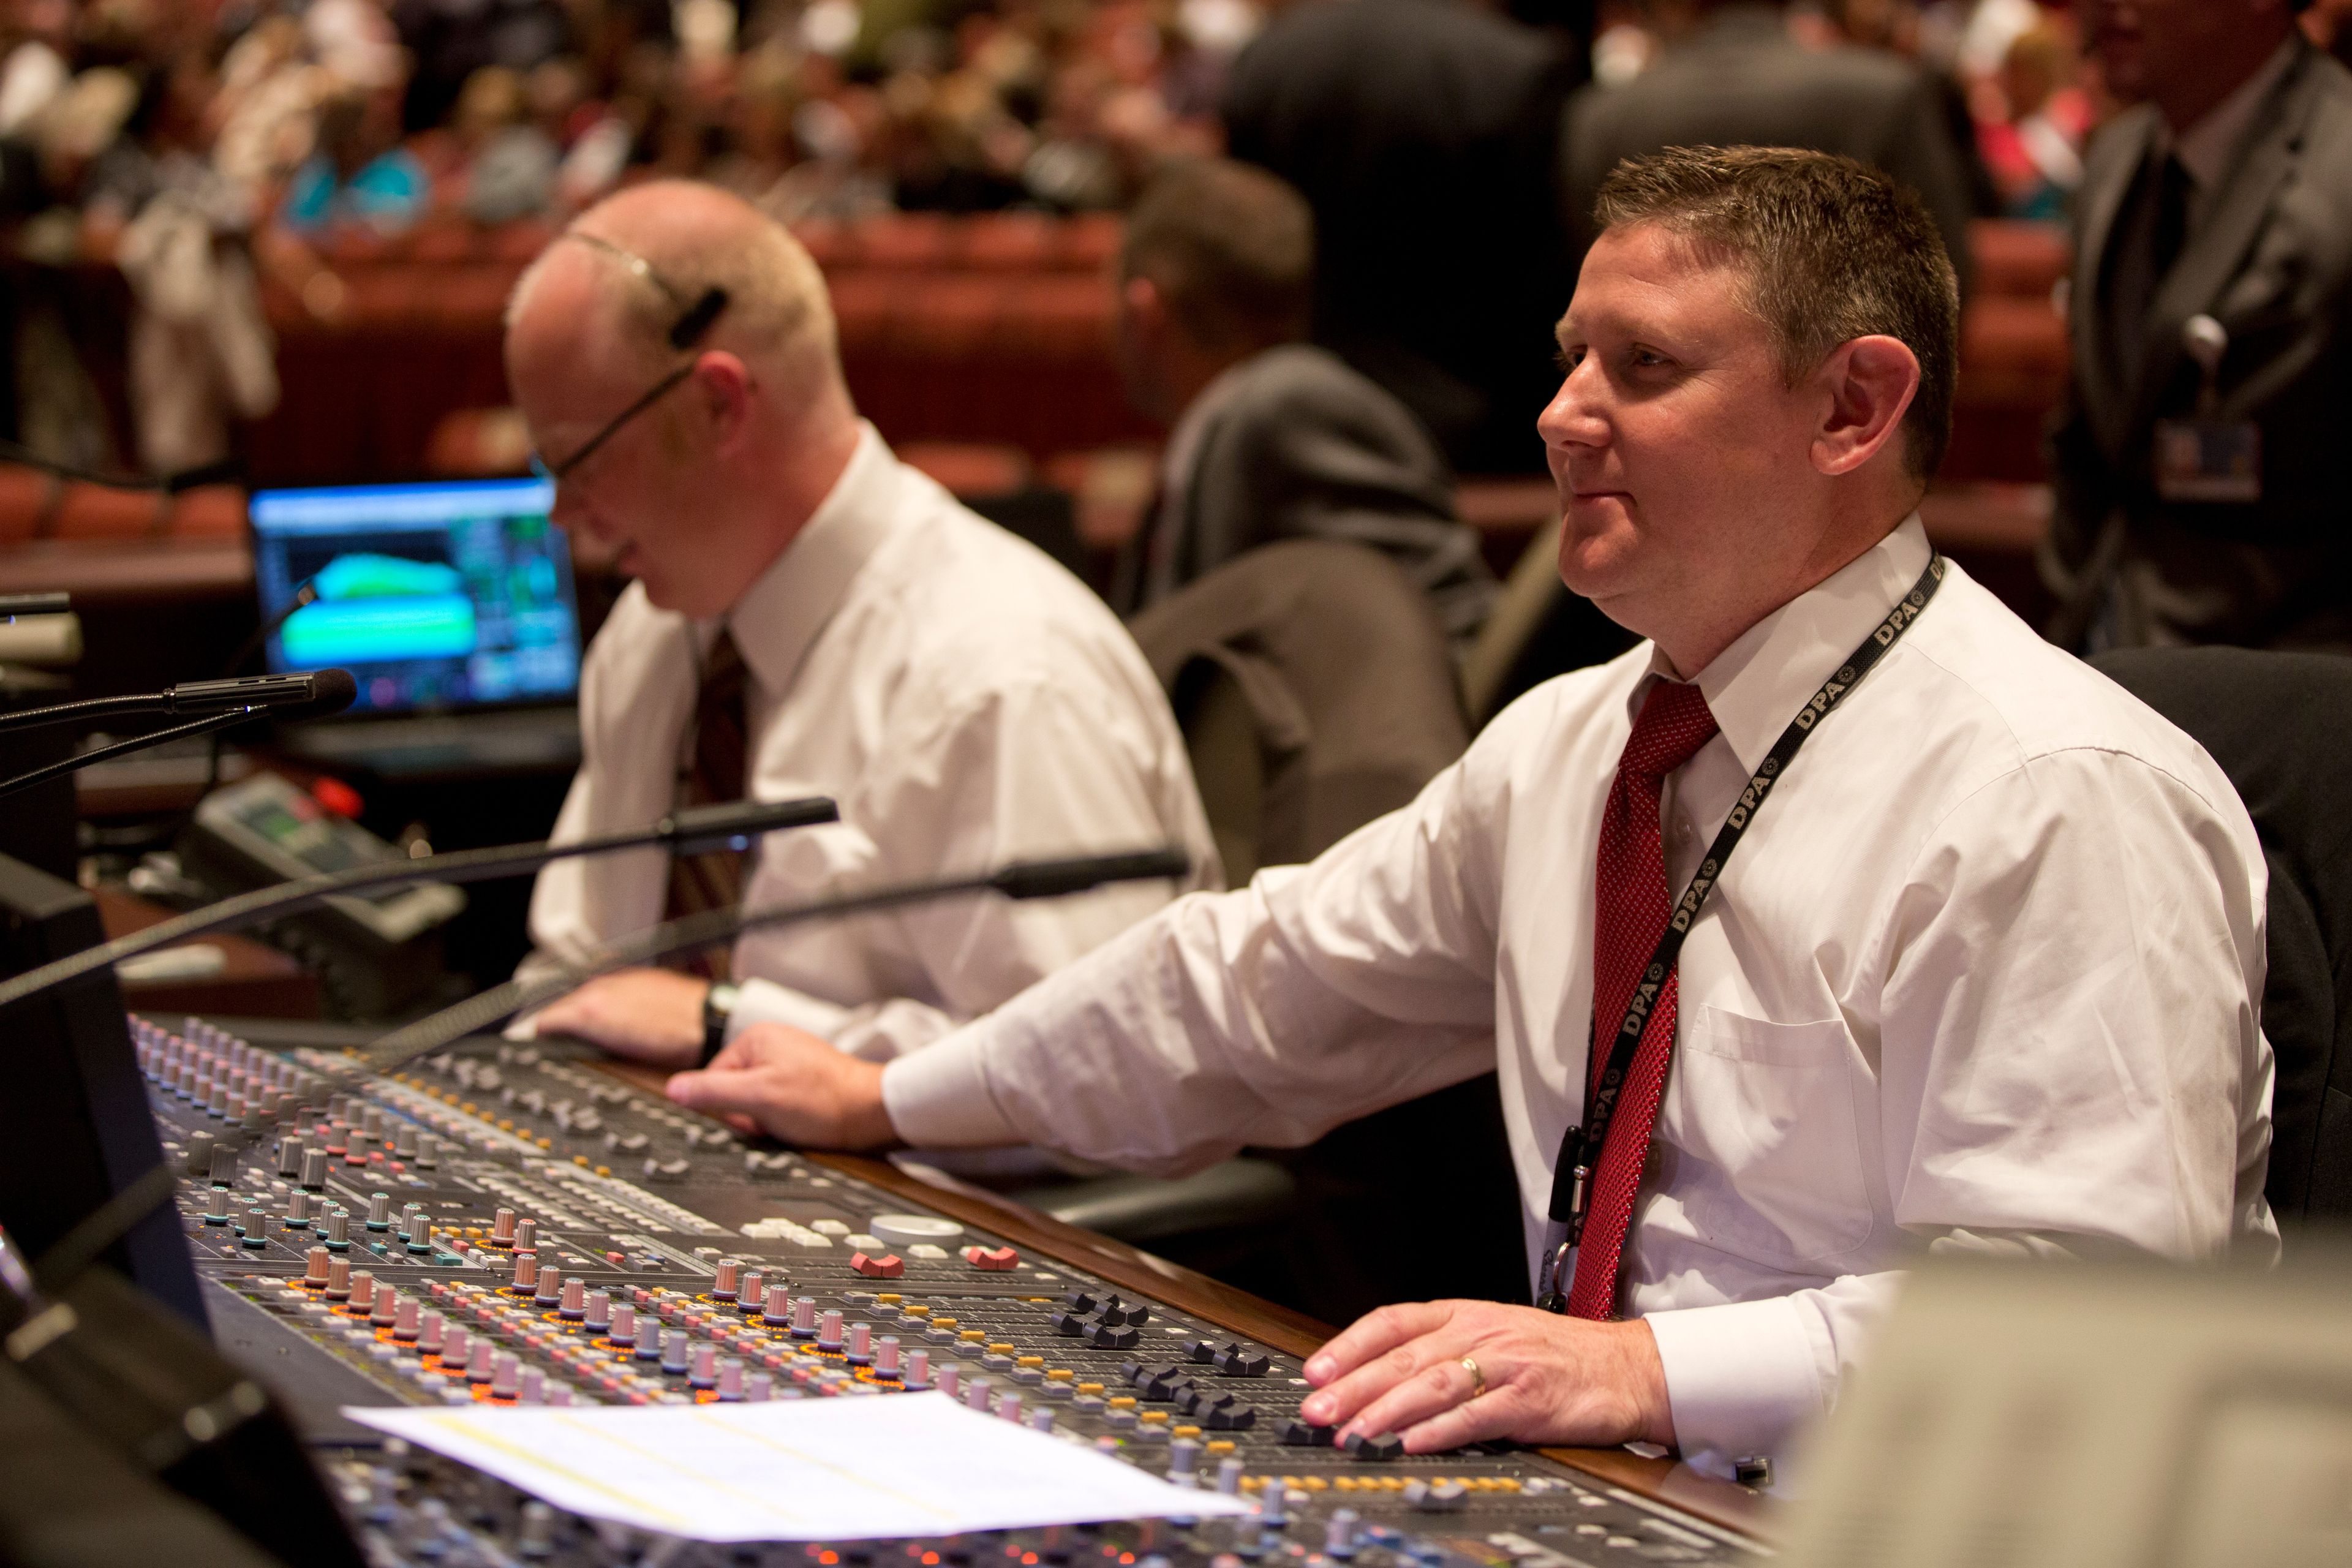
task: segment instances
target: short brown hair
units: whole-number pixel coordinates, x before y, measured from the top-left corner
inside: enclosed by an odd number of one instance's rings
[[[1310,316],[1315,257],[1312,211],[1297,191],[1273,174],[1230,159],[1196,159],[1171,166],[1150,182],[1129,216],[1120,258],[1121,278],[1148,277],[1160,289],[1179,323],[1202,342],[1219,347],[1267,344],[1302,338]]]
[[[1769,329],[1785,374],[1793,385],[1844,342],[1867,335],[1894,336],[1911,349],[1921,367],[1920,384],[1906,417],[1907,467],[1922,481],[1933,476],[1949,445],[1958,353],[1959,301],[1956,272],[1938,231],[1918,199],[1883,174],[1851,159],[1792,148],[1676,148],[1620,163],[1601,186],[1595,216],[1602,229],[1658,223],[1747,273],[1749,307]]]

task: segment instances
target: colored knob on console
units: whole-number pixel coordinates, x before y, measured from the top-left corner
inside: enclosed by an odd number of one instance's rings
[[[226,1189],[215,1187],[210,1192],[207,1207],[203,1216],[204,1223],[208,1226],[224,1226],[227,1225],[229,1217],[228,1207],[229,1194]]]
[[[371,1328],[386,1329],[394,1326],[402,1298],[397,1290],[385,1287],[373,1291],[370,1321]]]
[[[330,1301],[347,1301],[351,1299],[352,1276],[350,1261],[345,1258],[331,1258],[321,1295]]]
[[[519,1356],[511,1352],[499,1352],[494,1358],[490,1391],[493,1398],[514,1398],[520,1391],[520,1365]]]
[[[838,1310],[827,1310],[823,1314],[817,1336],[817,1345],[820,1350],[839,1351],[844,1347],[843,1314]]]
[[[793,1306],[788,1286],[782,1284],[768,1286],[761,1316],[765,1324],[778,1327],[786,1326],[792,1321]]]
[[[415,1342],[418,1353],[437,1356],[441,1354],[446,1342],[446,1323],[445,1314],[437,1310],[425,1312],[421,1319]]]
[[[212,1172],[212,1162],[216,1141],[210,1131],[199,1131],[191,1135],[184,1148],[185,1174],[194,1178],[209,1179]]]
[[[480,1384],[492,1382],[495,1363],[499,1359],[513,1360],[512,1356],[501,1357],[491,1342],[485,1338],[472,1342],[466,1374],[468,1382]]]
[[[516,1237],[517,1217],[514,1210],[508,1207],[500,1207],[495,1210],[489,1240],[492,1246],[501,1247],[512,1247]]]
[[[322,1190],[325,1184],[329,1160],[328,1152],[321,1149],[310,1149],[303,1152],[299,1184],[310,1191],[316,1192]]]
[[[870,1363],[872,1358],[871,1346],[872,1333],[870,1326],[862,1321],[849,1326],[845,1350],[849,1363],[862,1365]]]
[[[331,1251],[347,1250],[350,1245],[349,1233],[349,1215],[339,1209],[327,1217],[325,1232],[325,1244]]]
[[[278,1169],[279,1176],[290,1179],[299,1174],[308,1142],[298,1134],[282,1139],[279,1147]]]
[[[673,1375],[685,1373],[688,1369],[690,1339],[686,1330],[674,1328],[666,1331],[663,1338],[660,1363],[663,1371]]]
[[[315,1246],[309,1249],[306,1258],[305,1286],[321,1289],[328,1282],[331,1256],[324,1246]]]
[[[746,1397],[744,1384],[744,1367],[740,1358],[728,1357],[718,1363],[717,1394],[721,1402],[742,1402]]]
[[[561,1300],[563,1281],[561,1269],[552,1265],[544,1265],[537,1269],[536,1287],[534,1305],[542,1309],[555,1309]]]
[[[514,1294],[529,1294],[535,1289],[540,1269],[534,1254],[519,1254],[514,1260],[511,1283],[509,1289]]]
[[[366,1312],[371,1309],[376,1293],[376,1285],[372,1274],[362,1271],[353,1273],[350,1279],[350,1308],[354,1314]]]
[[[930,1387],[929,1355],[928,1350],[919,1348],[911,1351],[906,1356],[902,1380],[905,1387],[911,1391],[919,1391]],[[887,1340],[883,1342],[887,1346],[893,1342]]]
[[[760,1311],[764,1298],[765,1285],[761,1272],[754,1269],[743,1273],[739,1286],[737,1299],[742,1310],[748,1314]]]
[[[396,1298],[396,1308],[393,1329],[393,1336],[396,1342],[414,1343],[419,1338],[422,1308],[420,1302],[412,1298]]]
[[[688,1378],[690,1386],[699,1389],[715,1389],[718,1384],[717,1351],[715,1346],[706,1343],[693,1348],[689,1357]]]
[[[635,1343],[635,1310],[633,1305],[624,1302],[612,1306],[610,1325],[604,1336],[616,1345],[627,1346]]]
[[[900,1375],[901,1353],[900,1342],[897,1336],[884,1335],[875,1342],[873,1348],[873,1369],[877,1378],[894,1379]]]
[[[472,1349],[471,1337],[468,1331],[461,1324],[451,1324],[446,1329],[442,1348],[439,1352],[444,1372],[467,1370]]]
[[[370,1231],[382,1232],[389,1229],[391,1221],[391,1194],[380,1192],[371,1195],[369,1211],[365,1223]]]
[[[587,1294],[583,1281],[575,1279],[563,1281],[558,1311],[562,1320],[575,1322],[583,1321],[587,1315]]]
[[[723,1261],[717,1266],[716,1276],[710,1294],[716,1299],[724,1301],[732,1301],[737,1299],[740,1268],[735,1263]]]
[[[514,1229],[512,1243],[516,1251],[535,1251],[536,1242],[536,1219],[524,1218],[519,1221]]]

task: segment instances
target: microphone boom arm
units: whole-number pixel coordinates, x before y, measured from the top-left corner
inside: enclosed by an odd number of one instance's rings
[[[599,975],[722,941],[743,931],[870,912],[965,894],[993,891],[1016,899],[1066,896],[1118,881],[1181,878],[1191,870],[1190,857],[1180,847],[1167,847],[1150,850],[1010,864],[991,873],[962,879],[897,884],[850,895],[751,910],[714,910],[689,916],[605,945],[548,978],[527,985],[511,980],[387,1035],[360,1053],[366,1070],[381,1073],[521,1013],[541,1007]]]
[[[186,724],[158,731],[83,752],[5,780],[0,780],[0,799],[37,786],[54,778],[123,754],[179,739],[190,738],[229,728],[269,711],[264,707],[255,706],[224,711]]]
[[[229,898],[0,982],[0,1009],[32,994],[144,952],[221,931],[250,925],[264,917],[309,910],[331,898],[424,882],[468,883],[522,874],[551,861],[636,847],[667,847],[673,854],[696,854],[761,832],[833,822],[839,818],[835,802],[822,796],[774,803],[733,803],[672,813],[646,829],[603,835],[557,846],[537,843],[488,847],[404,862],[389,861],[282,883]]]

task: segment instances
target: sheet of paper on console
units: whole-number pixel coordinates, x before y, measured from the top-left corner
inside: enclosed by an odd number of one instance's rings
[[[1249,1512],[1248,1504],[1215,1492],[1183,1489],[1088,1447],[973,1411],[936,1392],[863,1399],[604,1407],[347,1408],[350,1418],[477,1468],[564,1510],[646,1530],[712,1542],[823,1540],[935,1535],[1130,1517],[1207,1516]]]

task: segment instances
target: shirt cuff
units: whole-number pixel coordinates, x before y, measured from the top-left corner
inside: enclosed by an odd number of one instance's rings
[[[885,1110],[898,1136],[908,1144],[923,1149],[992,1147],[1026,1142],[1000,1110],[988,1085],[978,1038],[969,1030],[890,1061],[884,1068],[880,1085]]]
[[[852,1010],[806,994],[766,979],[750,978],[739,984],[737,1002],[727,1024],[726,1038],[730,1041],[743,1029],[756,1023],[779,1023],[830,1041],[848,1024]]]
[[[1643,1319],[1653,1331],[1664,1376],[1678,1445],[1685,1459],[1706,1473],[1728,1477],[1738,1459],[1778,1455],[1799,1427],[1826,1406],[1821,1354],[1803,1310],[1789,1297],[1745,1302],[1654,1312]]]

